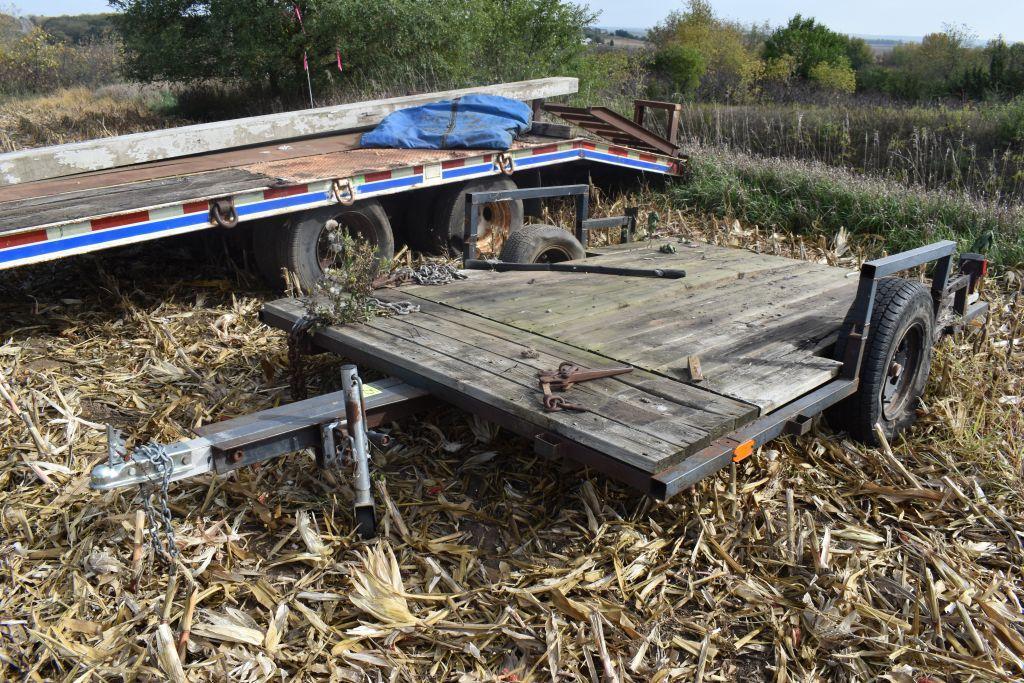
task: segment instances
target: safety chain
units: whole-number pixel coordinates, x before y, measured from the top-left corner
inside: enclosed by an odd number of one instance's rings
[[[132,453],[132,459],[137,462],[150,465],[160,478],[155,486],[147,486],[143,491],[143,500],[154,556],[163,555],[169,566],[169,576],[175,576],[177,569],[176,561],[179,556],[168,498],[168,489],[173,468],[173,461],[164,446],[154,443],[138,446]],[[156,506],[152,499],[156,497]]]
[[[399,282],[411,281],[419,285],[444,285],[456,280],[465,280],[467,276],[450,263],[428,262],[420,265],[415,268],[411,268],[406,266],[398,268],[392,273],[391,280]]]
[[[307,385],[303,360],[303,347],[305,335],[316,324],[316,316],[308,314],[298,319],[289,332],[287,340],[288,346],[288,352],[289,378],[291,394],[294,401],[304,400],[307,396]]]
[[[369,302],[379,310],[395,315],[402,316],[421,311],[420,306],[409,301],[389,302],[374,298],[370,298]]]

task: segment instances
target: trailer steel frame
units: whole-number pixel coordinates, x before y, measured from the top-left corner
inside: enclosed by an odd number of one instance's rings
[[[844,360],[839,377],[719,438],[677,464],[652,474],[562,436],[540,429],[519,416],[366,352],[343,346],[316,330],[307,340],[308,348],[342,354],[358,365],[370,367],[396,377],[370,386],[375,394],[366,400],[367,421],[372,426],[426,407],[431,396],[493,422],[532,441],[535,452],[541,456],[590,468],[656,499],[666,500],[735,462],[751,457],[759,447],[781,435],[806,435],[816,417],[858,391],[860,369],[870,333],[870,321],[879,279],[934,263],[932,290],[936,318],[947,307],[959,315],[956,321],[940,329],[940,333],[950,333],[987,314],[988,303],[970,298],[985,270],[985,259],[975,254],[963,254],[960,259],[962,275],[950,281],[955,243],[948,240],[862,264],[856,297],[842,326],[835,353]],[[346,430],[348,422],[343,391],[203,428],[198,438],[171,446],[176,456],[172,481],[212,470],[222,473],[305,448],[316,448],[320,463],[331,461],[335,430]],[[477,212],[471,209],[481,203],[522,198],[576,197],[576,232],[586,240],[586,185],[473,194],[467,195],[466,266],[489,267],[494,264],[473,259]],[[112,488],[148,481],[150,476],[126,455],[112,452],[109,462],[93,471],[94,488]],[[635,211],[631,216],[589,223],[602,228],[635,223]],[[266,324],[287,329],[288,320],[276,319],[265,310],[261,315]]]

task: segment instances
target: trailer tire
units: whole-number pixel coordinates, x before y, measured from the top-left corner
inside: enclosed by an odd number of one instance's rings
[[[928,380],[932,351],[934,322],[932,297],[928,288],[918,281],[899,278],[884,278],[878,282],[868,338],[862,362],[859,391],[833,410],[839,416],[838,422],[856,439],[871,446],[881,445],[874,426],[880,425],[887,440],[893,440],[916,421],[916,411]]]
[[[505,243],[500,254],[500,260],[509,263],[555,263],[586,258],[586,252],[582,244],[569,232],[556,226],[541,224],[528,224],[511,233]]]
[[[330,257],[325,251],[325,226],[328,221],[335,220],[350,231],[353,236],[365,239],[376,247],[377,260],[389,259],[394,256],[394,239],[389,219],[377,200],[365,200],[350,206],[333,205],[310,210],[292,217],[273,239],[278,274],[273,283],[279,287],[285,283],[279,272],[286,267],[296,278],[303,291],[312,292],[324,276],[324,268],[329,266]]]
[[[509,177],[488,177],[467,182],[445,190],[436,198],[424,242],[427,250],[442,254],[462,254],[465,226],[465,205],[467,193],[472,193],[518,189],[516,183]],[[480,255],[493,255],[499,252],[501,244],[507,237],[523,226],[523,202],[519,200],[483,204],[479,208],[479,215],[477,249]]]

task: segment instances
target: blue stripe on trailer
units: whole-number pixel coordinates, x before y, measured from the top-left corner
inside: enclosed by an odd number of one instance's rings
[[[265,200],[250,204],[237,206],[236,210],[239,216],[244,216],[313,203],[325,201],[332,199],[330,193],[324,192],[316,192],[269,200]]]
[[[419,184],[423,182],[423,174],[405,177],[368,183],[357,186],[354,191],[358,194],[365,194],[382,191],[395,188],[406,187]]]
[[[209,214],[201,213],[191,214],[118,228],[95,231],[71,237],[47,241],[0,251],[0,264],[54,254],[84,247],[89,247],[150,234],[192,227],[205,227],[209,225]],[[317,192],[270,200],[266,200],[236,207],[238,214],[243,216],[330,200],[329,193]]]
[[[119,228],[96,231],[61,239],[37,243],[0,252],[0,263],[14,261],[52,254],[72,249],[97,245],[112,241],[134,237],[162,231],[209,224],[208,214],[198,213],[158,221]]]
[[[580,151],[575,149],[560,152],[556,152],[520,158],[515,159],[515,165],[517,168],[522,167],[526,167],[537,164],[569,159],[576,159],[580,158]]]
[[[464,176],[490,172],[495,170],[493,163],[486,163],[473,166],[463,167],[459,167],[448,169],[442,171],[442,179],[465,177]]]
[[[666,174],[671,168],[667,165],[648,162],[596,151],[588,150],[583,149],[583,157],[586,159],[591,159],[604,162],[658,172]]]

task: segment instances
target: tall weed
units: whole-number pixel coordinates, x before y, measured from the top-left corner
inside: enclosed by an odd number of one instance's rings
[[[1024,208],[1002,205],[946,190],[929,190],[869,177],[822,163],[777,158],[767,159],[719,149],[692,147],[692,176],[689,182],[674,184],[668,191],[677,205],[787,232],[835,234],[841,229],[875,240],[891,251],[916,247],[933,240],[955,239],[963,250],[969,249],[977,238],[990,230],[996,237],[990,256],[998,263],[1009,266],[1024,263]]]

